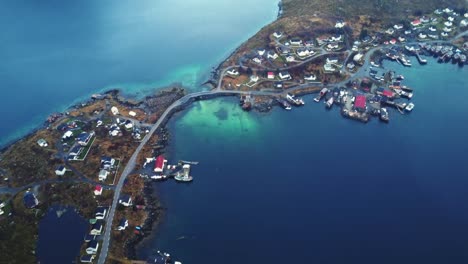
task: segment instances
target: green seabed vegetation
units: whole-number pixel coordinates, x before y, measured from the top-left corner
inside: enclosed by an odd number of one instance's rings
[[[226,142],[241,141],[253,142],[259,139],[261,133],[259,132],[260,125],[255,115],[244,111],[231,99],[214,99],[216,100],[201,101],[196,103],[185,111],[175,125],[177,130],[189,130],[195,136],[208,139],[222,139]]]

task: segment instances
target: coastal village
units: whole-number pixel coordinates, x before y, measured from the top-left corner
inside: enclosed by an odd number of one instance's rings
[[[403,75],[385,69],[382,65],[383,60],[393,61],[406,67],[410,67],[415,63],[423,64],[432,63],[450,63],[462,67],[467,63],[468,45],[466,34],[468,27],[468,13],[460,14],[449,8],[435,10],[430,14],[412,17],[401,23],[389,25],[374,31],[362,30],[357,36],[350,33],[349,21],[337,20],[334,25],[330,22],[329,28],[323,28],[318,32],[296,32],[275,31],[269,32],[268,41],[262,46],[240,52],[232,56],[226,65],[227,69],[222,77],[222,89],[230,90],[253,91],[240,97],[240,106],[247,111],[253,108],[262,111],[266,99],[271,104],[277,104],[287,110],[291,110],[293,106],[301,106],[305,104],[304,100],[296,96],[318,91],[315,102],[324,102],[326,108],[338,107],[342,116],[367,123],[374,116],[384,122],[390,122],[392,113],[409,114],[416,105],[412,100],[415,93],[412,87],[406,86]],[[254,91],[271,91],[279,93],[274,99],[256,96]],[[432,56],[436,60],[428,60]]]
[[[448,7],[425,15],[410,17],[405,22],[386,26],[377,31],[363,30],[350,34],[350,22],[345,20],[330,20],[327,28],[316,32],[291,32],[276,30],[268,32],[268,41],[255,48],[233,54],[218,72],[219,84],[212,90],[187,96],[184,89],[176,88],[147,97],[140,101],[123,100],[116,91],[93,95],[90,101],[76,106],[65,113],[58,113],[50,116],[45,126],[7,149],[0,160],[0,174],[8,191],[0,195],[0,222],[4,226],[16,225],[18,229],[27,230],[27,234],[8,228],[8,238],[19,237],[33,252],[25,262],[34,257],[34,244],[37,237],[37,223],[52,204],[65,204],[75,207],[89,222],[88,232],[84,234],[78,263],[128,263],[129,259],[135,257],[134,246],[151,232],[163,210],[152,193],[151,183],[172,180],[184,184],[194,181],[193,170],[199,162],[166,157],[164,150],[170,136],[163,127],[169,116],[191,102],[221,95],[240,96],[240,107],[247,111],[253,109],[266,112],[276,105],[288,110],[309,104],[323,103],[325,108],[338,108],[344,117],[368,123],[373,117],[388,123],[395,114],[410,114],[416,106],[417,91],[405,85],[405,76],[385,69],[381,62],[389,60],[410,68],[413,64],[448,63],[447,67],[464,67],[468,51],[468,13],[461,14]],[[151,260],[132,263],[173,263],[170,254],[160,252]],[[310,103],[299,96],[316,93]],[[35,172],[36,178],[31,180],[31,170]]]

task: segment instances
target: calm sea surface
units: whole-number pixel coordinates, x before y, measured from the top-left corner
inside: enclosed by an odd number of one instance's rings
[[[20,137],[44,121],[52,111],[62,111],[72,104],[87,98],[93,93],[112,88],[122,88],[127,94],[144,95],[159,87],[179,82],[196,90],[209,75],[211,68],[215,66],[239,45],[262,27],[275,19],[277,12],[277,0],[258,0],[253,2],[246,0],[231,1],[227,0],[142,0],[138,1],[124,0],[120,1],[102,0],[65,1],[55,0],[38,1],[26,0],[0,1],[0,92],[0,111],[2,118],[0,129],[0,146]]]
[[[405,75],[407,85],[415,89],[414,102],[416,106],[411,114],[403,115],[393,110],[389,113],[391,120],[388,125],[375,120],[365,124],[342,118],[337,108],[327,112],[323,103],[315,104],[310,96],[306,97],[306,106],[288,112],[278,108],[269,114],[243,113],[235,99],[219,99],[197,103],[171,120],[169,126],[173,134],[168,158],[174,161],[181,159],[200,161],[193,169],[194,183],[187,185],[170,182],[158,183],[158,189],[167,212],[156,237],[140,250],[140,257],[146,257],[155,249],[167,250],[185,263],[357,263],[361,264],[386,263],[464,263],[468,261],[468,164],[465,159],[468,152],[468,105],[465,101],[468,96],[468,69],[449,64],[441,65],[432,60],[429,65],[406,68],[388,62],[385,66]]]

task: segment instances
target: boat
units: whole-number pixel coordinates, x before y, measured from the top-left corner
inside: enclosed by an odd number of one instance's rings
[[[412,65],[410,60],[403,55],[402,55],[398,58],[402,64],[407,67],[411,67]]]
[[[412,103],[409,103],[405,108],[405,110],[409,112],[413,110],[414,106],[415,106],[414,103],[410,102]]]
[[[167,178],[167,177],[168,176],[164,175],[160,174],[162,175],[156,175],[150,176],[151,179],[156,180],[163,180]]]
[[[190,171],[191,165],[189,164],[184,164],[182,167],[182,171],[177,172],[177,173],[174,177],[175,180],[179,182],[189,182],[193,181],[193,177],[191,176],[190,175]]]
[[[460,57],[459,63],[460,65],[464,65],[466,62],[466,55],[465,54],[461,54]]]
[[[380,67],[380,65],[375,63],[376,62],[372,61],[370,63],[372,67]]]
[[[380,120],[385,122],[389,122],[389,117],[388,112],[386,108],[381,108],[380,111]]]
[[[325,102],[327,108],[331,108],[334,102],[334,98],[333,96],[329,98],[326,102],[326,104]]]
[[[402,81],[400,80],[404,80],[404,76],[402,75],[398,75],[397,74],[396,79]]]
[[[179,163],[184,164],[197,165],[200,163],[197,161],[191,161],[179,160]]]
[[[283,109],[287,110],[291,110],[292,108],[290,104],[285,100],[280,98],[278,98],[277,101],[280,105],[281,107],[282,105]]]
[[[304,100],[301,98],[295,98],[294,95],[287,94],[286,98],[288,101],[288,102],[297,106],[301,106],[305,104]]]
[[[316,102],[320,102],[320,101],[324,95],[325,96],[327,94],[329,90],[327,88],[323,88],[317,96],[317,97],[314,98],[315,103]]]

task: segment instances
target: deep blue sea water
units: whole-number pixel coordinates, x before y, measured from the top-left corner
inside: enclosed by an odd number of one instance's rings
[[[87,221],[76,212],[74,208],[70,207],[65,208],[56,206],[50,209],[40,222],[39,227],[39,236],[37,250],[38,261],[45,264],[52,263],[72,263],[80,253],[80,248],[83,243],[89,225]],[[62,211],[65,209],[67,210],[59,217],[57,214],[57,210]]]
[[[0,59],[0,88],[2,93],[0,99],[0,111],[2,118],[0,129],[0,146],[20,137],[43,122],[51,112],[63,110],[73,104],[88,98],[91,94],[111,88],[121,88],[128,94],[140,96],[176,81],[194,89],[200,89],[199,84],[207,79],[212,67],[217,65],[235,48],[262,27],[275,19],[277,12],[277,0],[258,0],[253,4],[247,0],[230,1],[226,0],[175,0],[69,1],[49,0],[43,1],[16,0],[0,2]]]
[[[172,135],[169,159],[197,160],[201,163],[193,169],[194,183],[187,185],[170,182],[158,183],[157,190],[167,211],[155,238],[148,242],[138,253],[145,258],[154,250],[166,250],[185,263],[317,263],[324,264],[357,263],[361,264],[382,263],[467,263],[468,257],[468,165],[465,158],[468,151],[468,106],[464,99],[468,97],[467,68],[431,61],[429,65],[404,68],[396,64],[385,63],[386,67],[406,76],[405,84],[415,89],[414,102],[416,106],[411,114],[402,115],[393,109],[390,113],[391,123],[385,124],[375,119],[366,124],[342,118],[337,108],[327,112],[323,104],[314,103],[311,96],[305,97],[307,105],[288,112],[276,107],[270,114],[242,113],[235,99],[219,99],[197,103],[171,120],[169,124]]]

